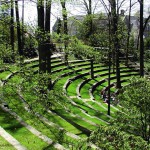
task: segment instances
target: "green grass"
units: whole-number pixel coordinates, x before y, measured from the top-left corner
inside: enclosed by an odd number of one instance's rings
[[[76,96],[77,95],[76,91],[78,84],[79,84],[84,80],[80,78],[74,81],[68,86],[67,91],[67,95],[72,96]],[[84,78],[86,78],[85,76]]]
[[[1,73],[0,74],[0,80],[5,80],[8,75],[12,73],[9,71],[5,71]]]
[[[93,109],[86,105],[86,103],[82,102],[77,99],[74,98],[73,100],[77,103],[75,104],[79,104],[77,105],[79,106],[90,115],[93,116],[97,117],[107,122],[108,121],[109,122],[110,117],[109,119],[106,115],[99,111],[97,111],[94,109]]]
[[[66,131],[76,134],[78,134],[82,132],[76,128],[68,122],[64,120],[64,119],[57,115],[55,115],[51,113],[47,113],[43,115],[50,121],[60,126],[61,127],[63,127]]]
[[[3,150],[16,150],[11,144],[2,137],[0,135],[0,149]]]
[[[59,140],[57,138],[59,134],[59,133],[58,129],[56,129],[47,125],[43,122],[41,121],[35,116],[31,113],[26,111],[22,105],[22,104],[18,99],[17,101],[15,97],[15,101],[13,98],[13,104],[9,103],[10,108],[14,109],[12,110],[15,112],[28,124],[30,125],[39,131],[43,134],[50,138],[54,141],[55,141]],[[42,148],[41,142],[36,142],[36,138],[35,137],[31,137],[31,139],[35,140],[32,142],[37,144],[37,148],[34,149],[36,150],[36,149],[38,150],[38,148]],[[20,133],[20,136],[25,134],[27,135],[31,135],[27,133],[24,133],[24,130],[20,130],[18,131],[22,131],[18,133]],[[26,146],[33,147],[35,147],[30,144],[31,145],[24,145]],[[41,109],[42,111],[42,107],[40,107],[39,110]],[[30,140],[28,137],[27,140],[28,138],[30,142]],[[13,126],[12,130],[14,128]],[[21,128],[24,129],[24,127]],[[15,136],[14,134],[13,136]],[[29,141],[28,143],[30,143]],[[47,144],[46,146],[48,146]],[[12,104],[12,107],[11,106]]]
[[[104,108],[102,104],[101,103],[102,107],[96,103],[92,101],[87,101],[86,103],[91,105],[92,107],[101,112],[105,114],[106,114],[107,110],[105,106]]]
[[[10,80],[10,82],[15,83],[19,83],[21,79],[21,78],[19,74],[15,74]]]
[[[44,114],[44,107],[41,103],[37,103],[37,108],[34,107],[35,111],[40,112],[45,118],[63,128],[67,131],[73,133],[82,137],[87,137],[77,125],[78,125],[91,130],[92,131],[98,127],[93,125],[85,121],[80,118],[81,117],[94,123],[97,125],[107,125],[111,118],[107,116],[107,112],[108,106],[105,102],[104,104],[103,101],[99,94],[104,87],[108,86],[108,82],[106,81],[97,87],[93,94],[94,94],[95,99],[102,105],[98,105],[95,101],[88,101],[80,100],[76,98],[72,100],[78,105],[76,106],[70,104],[65,107],[69,108],[70,112],[62,108],[60,109],[56,108],[56,115],[54,112],[50,113],[46,112]],[[59,136],[59,132],[57,127],[53,127],[41,121],[34,115],[24,109],[24,105],[19,98],[13,97],[8,97],[7,101],[10,107],[30,125],[37,129],[50,138],[55,141],[57,141]],[[53,71],[60,69],[60,71],[53,73],[51,77],[53,81],[59,77],[60,77],[54,86],[54,90],[59,91],[61,90],[68,79],[84,73],[90,72],[90,64],[88,60],[84,62],[72,62],[68,64],[73,67],[68,69],[65,65],[62,65],[52,68],[52,72]],[[14,119],[14,123],[10,118],[10,123],[1,123],[7,130],[10,133],[24,145],[29,149],[43,149],[48,145],[30,133]],[[91,80],[84,85],[81,89],[80,93],[82,98],[86,99],[90,99],[89,90],[93,84],[102,80],[108,78],[108,75],[104,75]],[[77,96],[76,89],[79,84],[88,78],[90,78],[90,73],[81,78],[77,79],[70,83],[67,89],[67,96]],[[109,72],[107,66],[100,64],[94,64],[94,71],[100,70],[94,74],[95,76],[104,74]],[[25,91],[24,96],[28,103],[34,103],[35,99],[33,94]],[[18,83],[22,80],[18,73],[9,80],[14,83]],[[58,65],[63,63],[56,61],[61,59],[52,59],[52,66]],[[4,79],[10,72],[6,71],[0,74],[0,79]],[[30,68],[32,65],[38,64],[38,60],[25,65]],[[117,110],[113,107],[111,107],[111,116],[115,118],[114,113]],[[63,137],[70,141],[74,140],[66,135]],[[132,74],[132,71],[128,73],[121,73],[121,75]],[[111,92],[117,91],[115,87],[112,87]],[[32,71],[38,70],[38,67],[33,67]],[[121,71],[130,70],[127,68],[122,68]],[[14,67],[16,66],[12,66],[12,70],[16,70],[19,69]],[[121,79],[128,79],[131,77],[121,77]],[[110,83],[116,82],[116,79],[112,79]],[[66,77],[61,77],[59,76],[66,73]],[[121,84],[124,86],[129,82],[125,82]],[[0,124],[3,119],[0,115]],[[69,75],[67,75],[68,72],[73,72]],[[111,77],[115,76],[115,74],[111,74]],[[20,135],[25,135],[22,139]],[[78,69],[82,69],[82,71],[78,71]],[[76,114],[79,116],[71,116]],[[77,66],[81,64],[84,66]],[[25,138],[27,134],[29,137]],[[72,124],[73,121],[76,125]],[[69,146],[62,143],[67,147]],[[48,149],[53,149],[52,147]],[[24,137],[25,139],[23,142]],[[123,66],[125,65],[120,65]]]
[[[35,116],[28,113],[24,110],[23,105],[23,104],[16,100],[16,97],[15,100],[12,100],[14,104],[12,105],[11,103],[10,107],[14,107],[15,106],[13,105],[17,105],[17,107],[17,108],[16,108],[14,108],[15,112],[16,110],[17,112],[20,116],[26,120],[26,122],[30,124],[48,136],[52,139],[55,140],[57,135],[55,135],[59,133],[58,132],[57,128],[53,127],[50,127],[48,128],[38,120],[39,119],[35,117]],[[60,117],[53,114],[47,113],[43,113],[45,114],[41,114],[44,115],[49,121],[50,119],[50,121],[55,123],[61,127],[62,127],[67,130],[66,131],[74,133],[75,134],[79,134],[81,135],[79,136],[85,137],[85,135],[84,134],[80,134],[82,132],[76,128],[72,125],[66,121],[64,120]],[[24,93],[25,97],[24,97],[28,103],[33,103],[35,102],[33,101],[34,102],[31,101],[35,98],[34,97],[30,92],[30,94],[28,93]],[[41,108],[41,112],[43,112],[42,109],[44,109],[42,105],[40,105],[40,102],[37,107],[40,108]],[[21,109],[24,112],[19,111],[19,113],[17,109]],[[50,133],[50,132],[52,133],[47,135],[47,133]],[[66,137],[67,139],[69,138],[67,137]],[[21,107],[19,108],[18,107]],[[39,111],[40,113],[40,110]]]
[[[107,114],[108,106],[106,103],[101,102],[99,103],[103,106],[100,106],[96,103],[90,101],[86,102],[95,108],[95,109],[105,114]],[[114,116],[115,117],[113,113],[117,112],[117,110],[112,106],[110,106],[111,111],[112,115],[111,114],[112,118]]]
[[[60,114],[64,117],[68,119],[66,120],[71,120],[69,121],[74,122],[79,125],[86,128],[87,129],[93,130],[97,128],[97,127],[91,125],[90,123],[86,122],[83,120],[77,117],[72,116],[67,112],[66,111],[61,109],[62,110],[55,110],[60,113],[58,114]]]
[[[10,134],[16,139],[23,145],[29,149],[40,150],[40,149],[45,147],[49,145],[48,144],[44,142],[40,139],[34,135],[23,126],[17,121],[8,113],[4,112],[1,108],[0,111],[1,115],[0,118],[1,126]]]
[[[95,80],[92,80],[88,82],[81,88],[80,93],[81,97],[87,99],[91,98],[90,97],[89,92],[89,90],[95,82],[98,82],[102,80],[103,79],[105,78],[101,77],[98,77],[100,78],[95,78]]]
[[[98,125],[105,125],[107,124],[103,122],[97,118],[92,118],[92,115],[91,117],[87,115],[80,110],[74,106],[73,107],[71,110],[72,110],[74,114],[77,114],[81,116],[81,117],[91,121]]]

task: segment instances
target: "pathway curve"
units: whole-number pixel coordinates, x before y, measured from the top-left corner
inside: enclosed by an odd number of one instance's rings
[[[39,59],[38,57],[34,57],[36,58],[29,59],[25,59],[24,62],[30,62],[35,61]],[[62,56],[64,54],[60,53],[56,53],[52,55],[51,58],[58,57]]]
[[[6,140],[18,150],[28,150],[23,146],[21,145],[19,141],[18,141],[7,132],[0,126],[0,136],[1,136]]]

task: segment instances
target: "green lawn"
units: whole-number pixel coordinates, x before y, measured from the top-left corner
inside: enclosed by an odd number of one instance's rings
[[[0,121],[2,128],[3,128],[17,140],[23,145],[29,149],[40,150],[42,148],[44,148],[49,145],[48,144],[44,142],[33,134],[23,126],[15,119],[10,114],[6,112],[4,112],[0,107],[0,112],[1,116],[0,117]]]
[[[2,137],[0,135],[0,149],[3,150],[16,150],[11,144]]]
[[[64,146],[69,147],[63,141],[59,141],[60,130],[57,128],[64,128],[65,131],[75,134],[82,138],[88,137],[87,136],[86,130],[94,131],[99,125],[107,125],[111,121],[112,117],[115,117],[115,112],[117,111],[117,107],[111,106],[111,116],[110,118],[107,114],[108,105],[104,102],[99,92],[109,85],[107,80],[95,88],[93,95],[96,101],[90,101],[90,97],[89,90],[94,84],[108,78],[108,66],[101,64],[94,64],[94,74],[95,78],[90,80],[84,84],[80,91],[81,99],[75,98],[70,99],[72,100],[67,100],[67,97],[61,98],[62,101],[67,101],[66,105],[60,108],[58,107],[59,103],[56,102],[57,108],[51,111],[47,111],[44,106],[41,102],[37,100],[37,96],[34,95],[34,91],[24,91],[23,96],[27,103],[31,104],[34,112],[37,112],[43,116],[51,122],[55,123],[57,125],[55,127],[45,122],[40,120],[34,113],[25,110],[25,103],[22,102],[18,96],[13,93],[12,89],[8,89],[10,95],[4,99],[9,105],[11,109],[19,115],[25,122],[38,130],[45,135],[50,138],[54,141],[57,141]],[[66,90],[67,96],[73,96],[77,96],[76,90],[79,85],[84,81],[90,78],[90,65],[89,61],[82,61],[84,62],[76,61],[69,62],[70,68],[62,64],[61,60],[56,58],[52,60],[52,71],[56,72],[51,74],[52,81],[57,81],[54,85],[54,90],[63,92],[63,88],[68,79],[71,79],[79,75],[84,74],[84,76],[73,81],[69,85]],[[2,127],[28,149],[39,150],[44,149],[51,150],[55,148],[49,147],[47,143],[44,142],[40,139],[34,135],[17,121],[12,116],[0,109],[0,123]],[[13,147],[6,141],[0,136],[0,147],[8,149],[13,150]],[[19,84],[22,78],[19,73],[13,76],[7,83],[11,82],[14,84]],[[34,65],[38,64],[38,61],[34,61],[30,63],[27,63],[25,66],[30,69],[31,72],[37,71],[38,67],[31,67]],[[121,71],[121,75],[131,74],[132,76],[133,71],[129,69],[124,67],[124,65],[121,65]],[[0,74],[0,79],[4,80],[11,72],[9,71],[5,71]],[[64,140],[69,141],[74,141],[75,144],[76,140],[65,134],[63,136]],[[11,66],[11,71],[18,70],[19,67]],[[114,85],[111,89],[111,93],[117,90]],[[124,82],[121,85],[125,86],[129,83],[128,80]],[[132,78],[130,77],[121,77],[121,80],[128,79]],[[115,83],[117,79],[112,79],[110,83]],[[117,74],[111,73],[110,77],[114,77]],[[122,72],[122,71],[129,70],[129,72]],[[92,123],[95,124],[97,125],[92,125]],[[62,77],[63,73],[65,75]],[[87,121],[93,122],[91,123]]]

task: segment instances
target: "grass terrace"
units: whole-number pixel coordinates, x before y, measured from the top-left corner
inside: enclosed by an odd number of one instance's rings
[[[36,75],[38,68],[38,59],[29,60],[25,62],[24,67],[25,75],[20,72],[20,66],[12,68],[11,71],[7,70],[1,71],[0,75],[0,79],[6,81],[2,88],[10,94],[2,100],[7,103],[11,111],[16,113],[26,124],[35,129],[48,138],[66,148],[69,148],[69,145],[75,145],[82,139],[86,139],[90,134],[94,130],[100,125],[108,125],[114,116],[115,119],[115,112],[119,109],[115,106],[111,105],[111,116],[108,116],[107,113],[108,105],[104,103],[100,94],[102,90],[106,90],[106,91],[110,88],[111,93],[113,93],[117,90],[115,86],[116,79],[115,78],[116,74],[111,71],[111,79],[110,83],[114,85],[108,88],[108,66],[100,63],[101,64],[94,63],[94,78],[91,78],[91,65],[89,60],[73,60],[69,61],[69,66],[65,66],[60,57],[54,57],[52,60],[52,70],[51,77],[53,85],[53,89],[58,97],[52,97],[56,100],[52,106],[47,107],[47,100],[42,102],[39,98],[35,90],[31,90],[29,89],[38,85],[38,81],[35,80],[31,82],[26,79],[24,82],[26,75],[32,76]],[[34,134],[27,128],[23,125],[13,116],[9,112],[5,112],[1,107],[0,112],[1,113],[0,120],[1,127],[12,136],[28,149],[34,149],[38,150],[43,149],[60,149],[52,143],[52,147],[38,136]],[[127,67],[122,64],[120,70],[121,68],[121,74],[122,86],[126,86],[128,83],[128,79],[135,75],[139,74],[131,68]],[[9,145],[1,136],[0,139],[0,145],[9,149],[13,149],[13,146]],[[20,88],[24,84],[25,88],[20,94],[18,87]],[[14,88],[9,86],[9,84],[14,86]],[[6,78],[11,74],[12,74],[8,79]],[[13,74],[12,72],[17,72]],[[94,100],[91,98],[94,97]]]

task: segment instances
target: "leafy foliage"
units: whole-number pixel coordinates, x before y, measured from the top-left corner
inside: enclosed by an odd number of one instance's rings
[[[103,58],[103,56],[100,51],[96,51],[93,47],[86,45],[81,41],[74,37],[74,39],[73,37],[69,45],[68,46],[68,51],[69,51],[74,54],[77,58],[83,59],[85,58],[89,59],[93,59],[98,62],[100,62]]]
[[[78,38],[84,41],[85,44],[90,45],[96,47],[105,47],[103,46],[107,47],[108,45],[108,28],[107,30],[108,21],[105,16],[102,15],[104,14],[95,14],[91,15],[87,15],[84,19],[82,23],[77,26],[79,26],[78,29],[79,31],[77,35]]]
[[[121,131],[117,128],[112,126],[100,126],[97,130],[93,132],[89,138],[89,141],[93,143],[97,146],[104,150],[111,150],[115,149],[116,150],[138,150],[142,149],[147,150],[150,148],[148,145],[142,138],[134,136],[135,135],[130,135],[126,133]]]
[[[150,139],[150,108],[150,100],[149,102],[150,96],[150,81],[144,78],[132,78],[130,82],[130,85],[123,88],[123,93],[119,95],[120,105],[122,105],[121,110],[122,111],[118,112],[116,120],[114,122],[115,125],[119,126],[120,129],[127,132],[131,133],[138,136],[141,136],[144,140],[149,141]]]
[[[23,40],[24,48],[23,46],[24,50],[24,56],[27,58],[32,58],[37,56],[37,53],[38,49],[37,51],[38,45],[37,39],[38,37],[37,38],[38,34],[37,36],[38,32],[37,30],[35,33],[35,29],[32,27],[27,25],[23,25],[24,31],[24,38],[23,36],[24,40],[23,38],[24,42]],[[40,34],[43,36],[43,33]],[[49,36],[48,34],[47,36]]]

